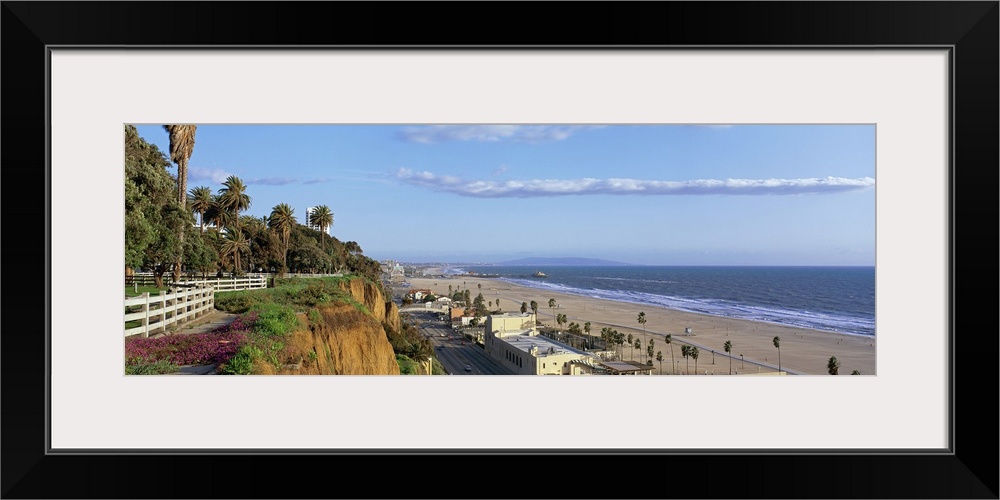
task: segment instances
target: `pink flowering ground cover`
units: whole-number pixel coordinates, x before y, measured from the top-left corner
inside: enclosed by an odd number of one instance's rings
[[[228,360],[247,342],[247,336],[257,319],[257,313],[253,312],[239,317],[231,324],[208,333],[184,335],[172,335],[156,338],[144,338],[126,339],[125,351],[126,365],[133,365],[163,361],[178,365],[197,365],[218,364]]]

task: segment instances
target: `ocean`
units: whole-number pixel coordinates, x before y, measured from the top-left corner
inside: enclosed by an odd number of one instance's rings
[[[539,267],[501,266],[472,266],[447,269],[448,274],[457,274],[470,271],[486,275],[494,275],[501,280],[527,287],[597,298],[667,307],[672,309],[717,316],[767,322],[833,332],[875,337],[875,267],[737,267],[637,266],[543,266]],[[538,270],[547,277],[533,277]]]

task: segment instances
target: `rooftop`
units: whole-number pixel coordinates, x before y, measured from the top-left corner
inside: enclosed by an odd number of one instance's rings
[[[577,354],[588,356],[592,355],[579,351],[553,341],[545,337],[536,335],[531,335],[526,331],[519,334],[512,334],[508,332],[505,336],[496,336],[498,340],[505,342],[512,347],[529,355],[531,347],[537,347],[538,351],[535,355],[539,358],[552,355]]]

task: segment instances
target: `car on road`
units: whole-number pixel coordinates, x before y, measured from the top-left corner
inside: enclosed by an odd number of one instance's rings
[[[471,366],[468,364],[467,363],[464,367],[464,370],[467,372],[471,372],[472,370]]]

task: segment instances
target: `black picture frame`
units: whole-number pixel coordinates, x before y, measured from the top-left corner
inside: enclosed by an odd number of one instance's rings
[[[8,282],[24,292],[6,295],[2,357],[2,493],[4,498],[418,498],[538,497],[617,498],[998,498],[996,373],[997,315],[989,305],[996,304],[998,145],[998,24],[999,2],[672,2],[560,3],[544,8],[538,3],[135,2],[3,2],[2,8],[3,121],[4,221],[10,237],[3,246]],[[573,457],[538,454],[410,454],[373,453],[349,456],[286,454],[188,454],[52,455],[46,450],[48,306],[38,298],[49,296],[48,232],[40,233],[62,215],[45,210],[46,225],[39,225],[38,201],[21,201],[45,185],[47,206],[47,46],[188,46],[219,48],[305,46],[607,47],[797,47],[951,47],[952,61],[951,282],[952,360],[982,360],[955,364],[951,382],[953,454],[721,454],[660,455],[639,453]],[[502,469],[527,470],[523,485]],[[329,478],[311,474],[316,463],[329,470]],[[477,489],[465,489],[459,475],[471,478]],[[358,478],[374,472],[376,483]]]

